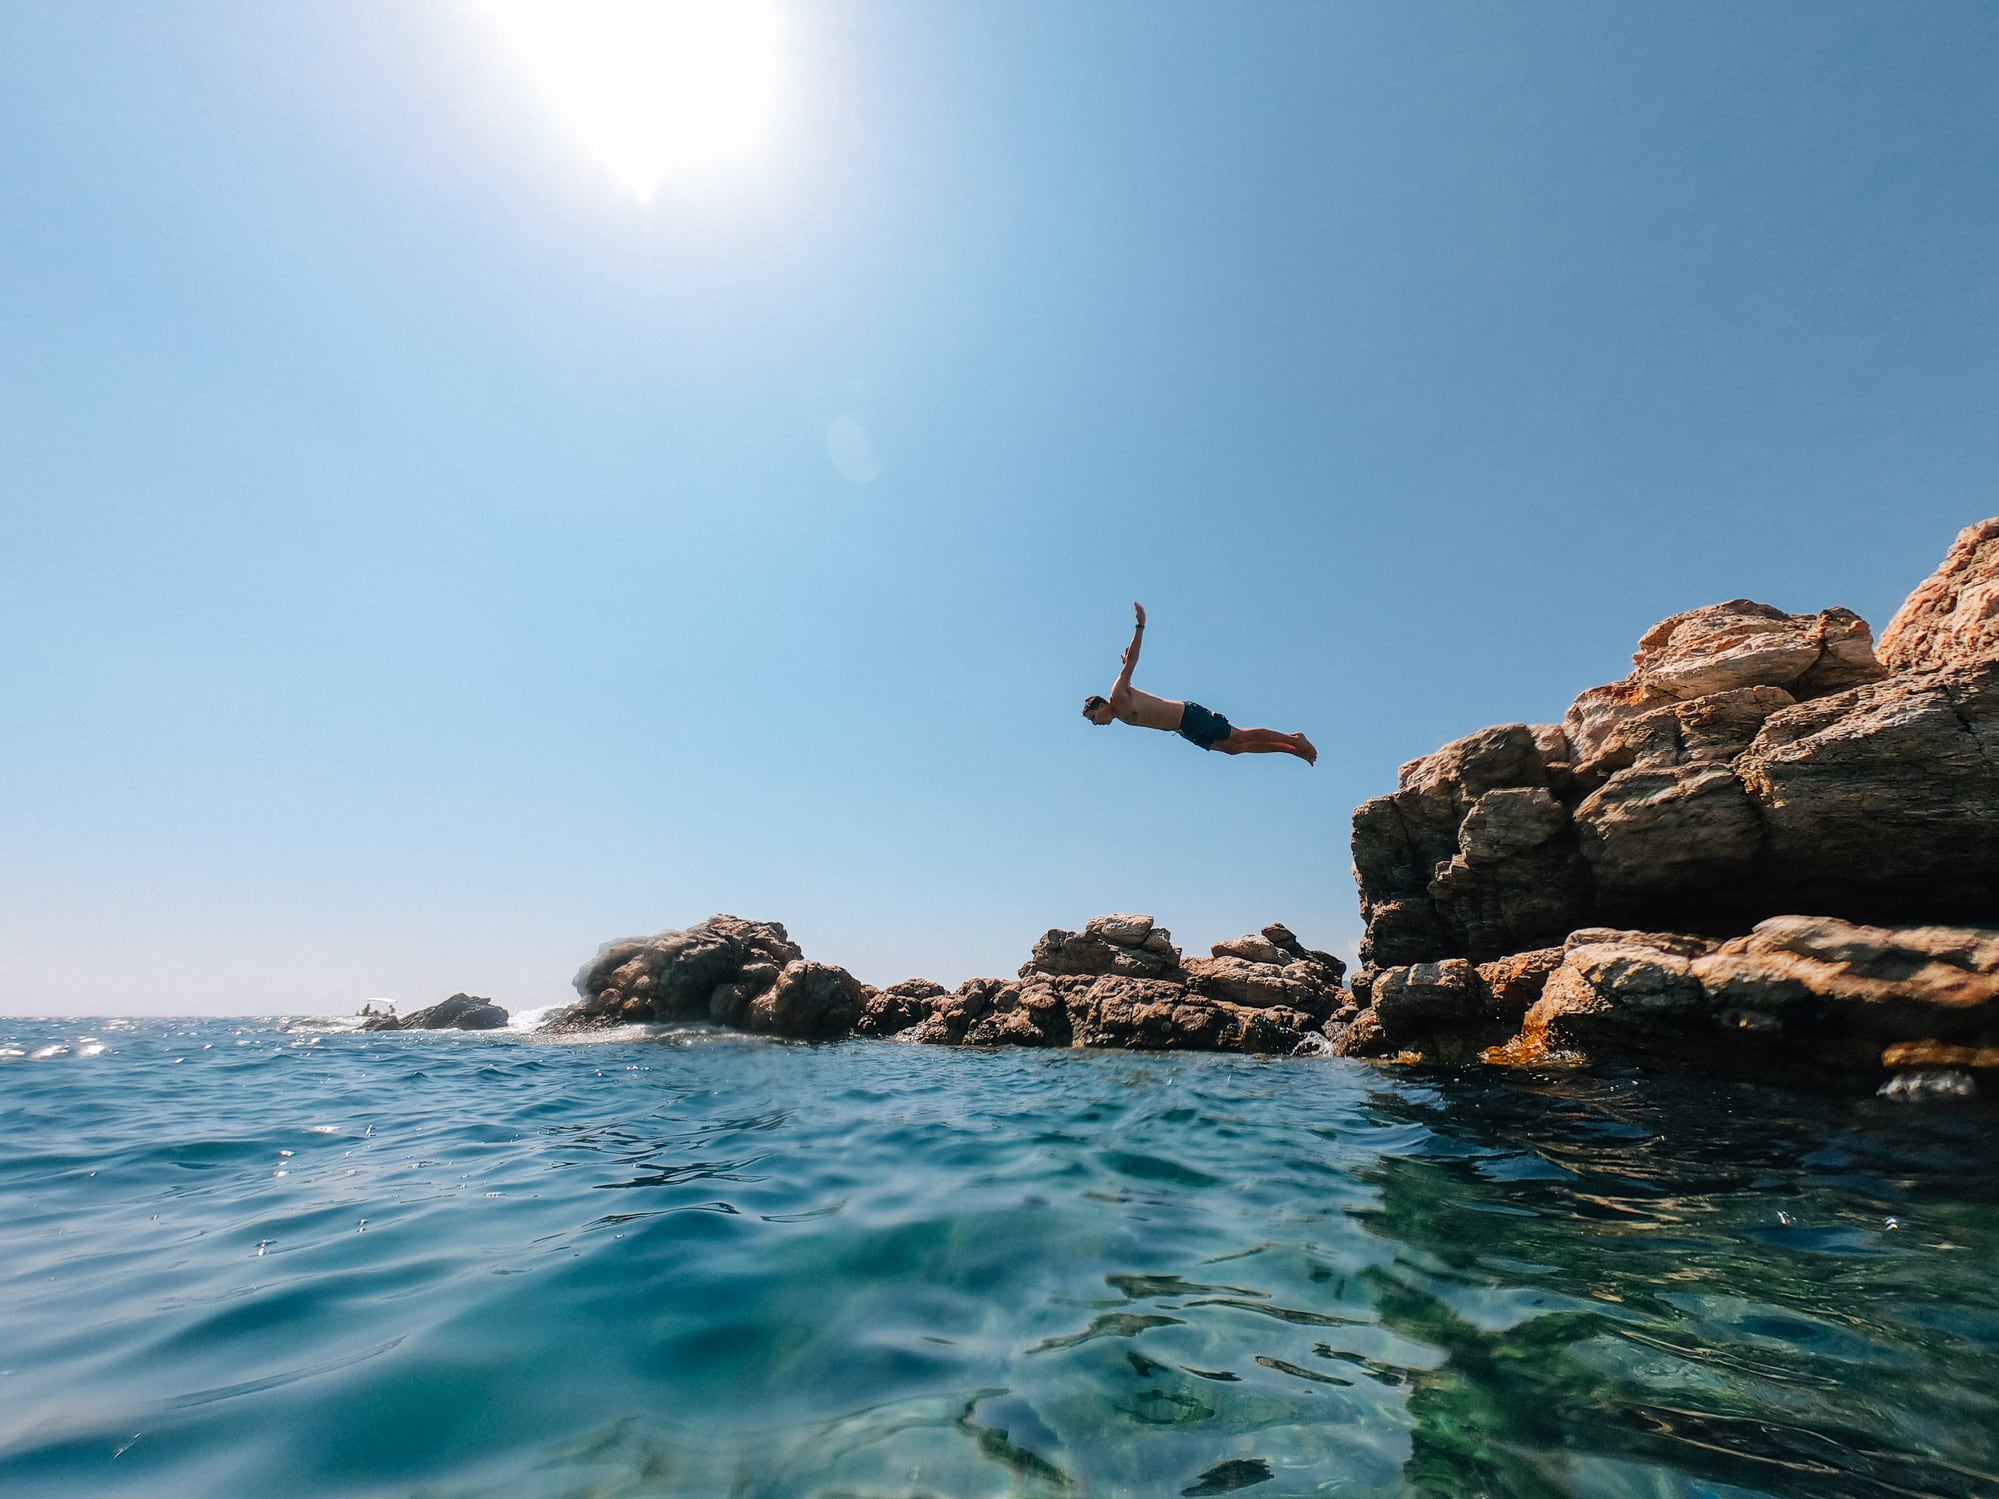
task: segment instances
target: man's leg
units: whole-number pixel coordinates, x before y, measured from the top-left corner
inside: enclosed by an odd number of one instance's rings
[[[1247,728],[1235,727],[1227,738],[1213,747],[1227,754],[1254,753],[1289,753],[1310,763],[1316,763],[1317,749],[1303,734],[1288,734],[1262,728]]]

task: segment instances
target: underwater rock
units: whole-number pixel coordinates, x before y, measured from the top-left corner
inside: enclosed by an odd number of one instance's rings
[[[1899,1072],[1880,1086],[1878,1096],[1892,1100],[1910,1102],[1927,1102],[1941,1100],[1964,1100],[1976,1097],[1978,1093],[1976,1081],[1967,1074],[1951,1070]]]

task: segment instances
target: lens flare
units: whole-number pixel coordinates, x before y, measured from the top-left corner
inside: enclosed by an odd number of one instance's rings
[[[778,80],[778,28],[771,7],[760,0],[486,0],[484,8],[541,90],[590,152],[642,202],[649,200],[664,178],[722,167],[747,157],[766,135]]]

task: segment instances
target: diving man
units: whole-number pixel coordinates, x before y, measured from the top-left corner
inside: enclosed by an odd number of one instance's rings
[[[1084,716],[1101,727],[1115,720],[1136,726],[1177,733],[1200,748],[1230,754],[1283,752],[1314,764],[1318,750],[1303,733],[1289,734],[1262,728],[1234,728],[1225,717],[1198,704],[1166,699],[1135,689],[1130,682],[1139,657],[1147,617],[1143,606],[1134,602],[1136,624],[1132,640],[1123,653],[1122,668],[1109,699],[1093,695],[1084,700]]]

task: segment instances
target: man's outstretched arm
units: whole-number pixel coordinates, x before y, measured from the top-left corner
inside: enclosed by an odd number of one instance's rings
[[[1132,676],[1139,658],[1146,618],[1143,606],[1134,601],[1136,622],[1133,636],[1122,657],[1122,668],[1114,686],[1114,695],[1129,689]]]

